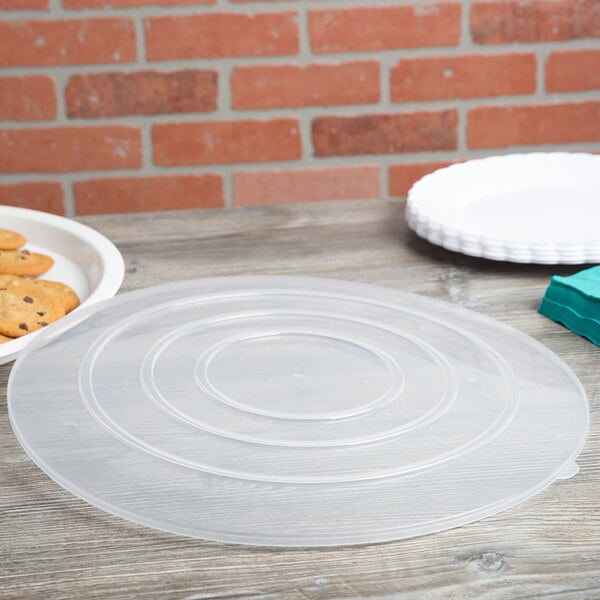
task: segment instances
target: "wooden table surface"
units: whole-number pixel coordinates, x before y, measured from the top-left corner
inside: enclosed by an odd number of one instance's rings
[[[471,258],[432,246],[409,232],[403,219],[403,203],[378,201],[347,201],[259,208],[100,217],[81,219],[110,238],[124,255],[126,270],[123,292],[179,279],[238,274],[310,275],[374,283],[447,300],[498,319],[538,339],[568,363],[582,381],[592,406],[591,433],[579,459],[580,473],[572,479],[558,481],[538,495],[505,512],[453,530],[395,542],[348,547],[312,549],[278,549],[230,545],[187,538],[147,528],[104,513],[60,488],[29,460],[12,434],[6,408],[6,385],[11,363],[0,368],[0,598],[151,599],[199,600],[209,598],[295,599],[318,598],[448,598],[453,599],[558,598],[567,600],[600,598],[600,349],[535,312],[552,274],[573,274],[583,266],[518,265]]]

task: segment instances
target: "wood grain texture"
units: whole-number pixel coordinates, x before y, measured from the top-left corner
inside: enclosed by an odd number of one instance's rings
[[[471,258],[432,246],[407,231],[401,203],[377,201],[345,201],[242,209],[94,217],[81,220],[111,238],[123,253],[127,270],[123,292],[178,279],[237,274],[285,274],[323,276],[381,284],[450,301],[498,319],[521,330],[547,345],[572,367],[588,392],[592,409],[591,434],[578,462],[582,471],[574,478],[557,483],[513,509],[458,529],[391,543],[325,549],[287,549],[255,548],[195,540],[153,530],[104,513],[60,488],[38,469],[23,452],[10,429],[6,405],[6,386],[11,364],[0,367],[0,599],[151,599],[196,600],[224,598],[275,599],[458,599],[477,598],[487,600],[554,598],[573,600],[600,598],[600,349],[535,312],[551,275],[575,273],[581,266],[516,265]]]

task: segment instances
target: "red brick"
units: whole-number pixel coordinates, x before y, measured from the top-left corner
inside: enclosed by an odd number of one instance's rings
[[[391,70],[391,97],[394,102],[477,97],[486,97],[517,94],[529,94],[536,91],[536,59],[533,53],[489,55],[454,56],[410,59],[404,59]]]
[[[444,150],[454,150],[457,146],[457,113],[452,110],[395,114],[380,114],[345,117],[328,116],[315,118],[312,125],[312,134],[315,156],[322,157],[327,156],[383,154]]]
[[[159,16],[146,19],[145,26],[148,60],[155,61],[177,59],[249,56],[297,55],[299,48],[299,35],[295,12],[259,14],[218,13],[172,16]]]
[[[166,176],[127,178],[110,178],[74,182],[74,190],[76,214],[81,215],[170,210],[224,207],[222,178],[215,174],[198,175]]]
[[[472,3],[470,18],[472,37],[475,43],[483,44],[554,41],[571,39],[600,37],[600,2],[596,0],[487,0]]]
[[[0,205],[6,205],[43,211],[61,215],[65,215],[65,209],[62,186],[57,182],[45,182],[31,182],[1,185],[0,188]]]
[[[379,178],[379,167],[372,165],[367,166],[358,166],[267,171],[234,172],[234,205],[258,205],[313,201],[375,198],[380,197]]]
[[[6,77],[0,78],[0,119],[26,121],[55,119],[57,110],[54,83],[50,77],[42,75],[24,76]]]
[[[468,126],[467,133],[469,148],[484,148],[505,147],[517,145],[560,144],[583,142],[600,141],[600,101],[562,104],[503,107],[481,107],[473,109],[468,113]]]
[[[100,73],[71,76],[66,89],[67,115],[72,118],[91,118],[130,115],[153,115],[167,113],[182,113],[211,111],[217,109],[217,75],[215,71],[186,70],[167,73],[152,71],[146,71],[131,73]]]
[[[0,171],[8,173],[27,172],[39,172],[44,173],[88,170],[136,168],[141,166],[141,134],[139,128],[124,126],[102,126],[98,127],[57,127],[38,129],[8,129],[0,130]]]
[[[389,194],[391,197],[406,196],[413,184],[424,176],[432,172],[452,164],[448,161],[420,163],[394,165],[390,166],[389,171]]]
[[[431,5],[362,7],[337,9],[313,10],[309,12],[309,33],[312,50],[316,53],[370,51],[431,46],[456,46],[460,41],[460,20],[461,8],[459,3],[440,3]]]
[[[59,20],[53,21],[8,21],[0,22],[0,38],[2,42],[0,53],[0,66],[37,66],[115,63],[132,62],[136,57],[136,46],[134,26],[130,19],[104,18],[98,19]]]
[[[553,52],[549,57],[546,64],[546,92],[577,91],[600,89],[600,49],[594,50],[577,50]]]
[[[0,9],[5,10],[48,10],[49,6],[49,0],[0,0]]]
[[[380,98],[379,64],[376,60],[335,64],[315,64],[306,66],[290,65],[242,66],[234,68],[231,81],[233,98],[233,109],[257,109],[312,106],[345,105],[378,102]]]
[[[216,3],[216,0],[63,0],[63,6],[67,9],[106,8],[127,8],[149,6],[160,6],[195,5],[212,5]]]
[[[153,128],[154,163],[161,166],[194,165],[257,162],[291,160],[301,158],[302,152],[299,122],[295,119],[284,118],[271,120],[213,121],[194,123],[156,124]]]

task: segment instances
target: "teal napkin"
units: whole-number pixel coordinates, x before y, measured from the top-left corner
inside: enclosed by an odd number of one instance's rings
[[[600,266],[596,266],[566,277],[558,276],[552,276],[551,282],[546,291],[539,310],[541,314],[564,325],[572,331],[590,340],[595,344],[600,346]]]

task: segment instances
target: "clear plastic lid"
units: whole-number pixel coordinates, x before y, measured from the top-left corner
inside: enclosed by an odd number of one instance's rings
[[[95,308],[71,315],[50,328],[17,361],[9,377],[9,410],[15,434],[34,461],[60,485],[102,509],[140,523],[189,536],[239,543],[291,546],[337,545],[398,539],[459,526],[513,506],[577,470],[575,460],[586,438],[589,410],[584,390],[570,369],[550,351],[526,335],[486,317],[443,302],[382,287],[322,279],[278,277],[233,277],[180,282],[123,294]]]

